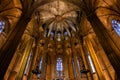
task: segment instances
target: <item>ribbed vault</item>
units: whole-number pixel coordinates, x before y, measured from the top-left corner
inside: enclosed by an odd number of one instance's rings
[[[19,80],[24,77],[27,77],[27,80],[31,80],[33,75],[32,72],[39,66],[41,59],[43,59],[43,63],[41,71],[41,75],[40,80],[44,80],[45,79],[50,80],[67,78],[64,80],[79,80],[91,78],[90,80],[98,78],[101,80],[109,79],[110,80],[114,80],[116,74],[117,72],[117,77],[120,73],[120,61],[119,54],[120,50],[119,45],[120,45],[119,38],[111,26],[111,21],[116,19],[119,20],[119,7],[116,2],[120,2],[117,0],[6,0],[2,1],[0,0],[0,22],[4,20],[5,27],[0,27],[1,30],[0,35],[0,49],[0,79],[2,80],[5,75],[5,79],[13,77]],[[61,71],[62,76],[57,76],[57,72],[55,67],[57,58],[63,61],[63,65],[64,69],[62,73]],[[27,70],[27,74],[24,73],[29,55],[32,55],[31,61]],[[96,70],[94,74],[90,65],[90,60],[87,59],[91,56]],[[88,76],[81,78],[82,74],[87,75],[88,72]],[[115,40],[114,38],[115,35]],[[34,76],[37,77],[39,76]]]

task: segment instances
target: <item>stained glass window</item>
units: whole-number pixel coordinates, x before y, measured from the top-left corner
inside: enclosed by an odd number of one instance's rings
[[[63,77],[63,71],[62,73],[63,69],[62,58],[57,58],[56,67],[57,74],[56,72],[57,76],[61,77],[62,75]]]
[[[120,22],[116,20],[112,20],[112,26],[117,34],[120,36]]]
[[[58,58],[57,61],[56,67],[57,71],[62,71],[63,69],[62,59],[60,58]]]
[[[3,31],[5,26],[5,22],[1,20],[0,21],[0,35]]]

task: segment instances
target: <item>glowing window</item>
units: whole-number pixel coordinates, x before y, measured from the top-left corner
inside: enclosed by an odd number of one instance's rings
[[[66,35],[69,33],[65,32],[63,33]]]
[[[72,65],[75,78],[76,78],[77,75],[76,74],[75,64],[73,58],[72,60]]]
[[[62,59],[60,58],[58,58],[57,61],[56,67],[57,71],[62,71],[63,69]]]
[[[41,70],[42,66],[42,57],[40,60],[39,66],[39,70]],[[40,78],[40,74],[38,74],[38,78]]]
[[[78,58],[76,57],[77,59],[77,63],[79,71],[80,71],[80,63]]]
[[[112,26],[117,34],[120,36],[120,22],[116,20],[112,20]]]
[[[1,20],[0,21],[0,35],[3,31],[5,26],[5,22]]]
[[[53,37],[54,33],[54,32],[50,32],[50,33]]]
[[[43,68],[42,67],[42,58],[41,58],[39,66],[39,69]]]
[[[92,73],[95,73],[96,72],[94,66],[90,55],[88,53],[88,58],[92,71]]]
[[[26,67],[24,73],[25,74],[27,74],[27,72],[29,68],[28,68],[31,61],[32,52],[31,54],[30,52],[27,62]]]

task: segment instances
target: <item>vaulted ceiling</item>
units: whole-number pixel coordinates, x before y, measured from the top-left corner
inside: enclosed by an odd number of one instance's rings
[[[29,23],[25,31],[23,36],[22,41],[26,42],[29,38],[30,36],[35,37],[39,37],[40,39],[40,45],[45,44],[47,40],[48,44],[48,49],[49,51],[53,51],[55,47],[55,51],[60,54],[63,53],[64,49],[66,52],[71,48],[72,44],[73,44],[78,47],[75,49],[79,48],[79,47],[81,36],[85,36],[89,34],[94,33],[88,21],[86,20],[85,15],[81,7],[83,6],[82,1],[83,0],[40,0],[42,4],[36,9],[34,15],[33,13],[32,19]],[[8,17],[9,21],[11,25],[11,30],[19,18],[21,11],[20,11],[16,8],[14,8],[9,11],[9,10],[2,13],[2,15],[7,15],[8,13],[10,14]],[[17,6],[21,7],[19,0],[13,0],[13,3],[8,6],[9,7],[15,5],[13,6],[19,7]],[[98,15],[101,15],[102,13],[106,13],[109,11],[105,11],[102,9],[98,10],[100,11],[96,11]],[[106,6],[103,2],[98,0],[99,1],[95,3],[99,6],[100,5]],[[88,3],[89,5],[89,1],[93,1],[94,3],[94,0],[88,0],[87,4]],[[102,22],[106,24],[106,20],[105,22],[104,20],[104,18]],[[4,5],[0,5],[0,7],[4,7]],[[10,16],[13,15],[14,13],[14,16]],[[46,40],[44,39],[49,38]],[[92,4],[93,5],[95,5],[96,4]],[[33,0],[36,1],[38,0]],[[103,18],[105,17],[101,17]]]
[[[32,20],[29,24],[26,31],[25,32],[32,35],[36,36],[40,36],[40,45],[43,44],[47,43],[48,41],[48,49],[49,53],[55,53],[61,55],[62,53],[66,53],[69,54],[70,49],[71,51],[71,46],[74,44],[76,44],[76,47],[79,43],[79,39],[80,39],[79,33],[78,35],[80,25],[80,21],[78,21],[78,16],[80,19],[81,15],[81,11],[80,8],[76,4],[80,3],[79,1],[71,0],[70,2],[66,0],[67,1],[61,0],[53,0],[49,2],[48,2],[45,4],[37,8],[37,9]],[[44,39],[48,38],[47,41]],[[30,25],[34,24],[33,25],[33,26]],[[42,47],[41,48],[42,50]]]

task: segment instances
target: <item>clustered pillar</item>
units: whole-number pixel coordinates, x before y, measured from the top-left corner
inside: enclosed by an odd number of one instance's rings
[[[88,20],[92,26],[93,29],[98,38],[99,41],[105,52],[109,59],[117,74],[117,77],[120,78],[119,76],[120,74],[120,56],[119,55],[120,51],[116,46],[113,41],[112,38],[108,33],[108,32],[101,21],[100,20],[95,13],[92,13],[91,15],[87,17]]]

